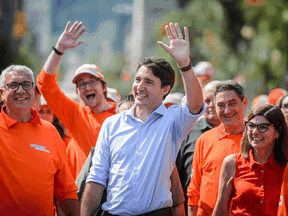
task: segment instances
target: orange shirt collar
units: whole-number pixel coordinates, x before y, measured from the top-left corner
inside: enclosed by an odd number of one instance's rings
[[[253,153],[253,149],[251,148],[249,152],[250,164],[250,169],[252,170],[254,164],[257,164],[261,166],[255,159]],[[273,152],[268,161],[263,164],[264,165],[265,163],[270,164],[270,166],[274,169],[278,168],[276,167],[279,166],[275,160],[274,159],[274,154]]]
[[[4,110],[6,107],[7,106],[3,106],[1,110],[1,111],[0,115],[2,119],[4,119],[6,125],[8,129],[12,126],[18,123],[19,123],[19,122],[7,115]],[[36,124],[40,124],[41,125],[40,117],[37,111],[33,108],[31,108],[31,114],[33,115],[33,119],[29,122],[28,123]]]
[[[217,128],[217,137],[219,140],[231,135],[232,134],[230,134],[226,132],[223,124],[221,123]],[[241,135],[242,137],[243,134],[243,132],[238,135]]]

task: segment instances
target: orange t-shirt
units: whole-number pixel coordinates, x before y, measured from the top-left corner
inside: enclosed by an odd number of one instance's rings
[[[233,215],[248,215],[271,216],[276,216],[277,212],[280,194],[282,179],[284,171],[284,167],[281,167],[274,159],[274,153],[267,162],[262,164],[262,165],[255,161],[253,154],[251,149],[249,153],[249,159],[245,159],[241,154],[242,153],[237,154],[235,159],[236,169],[235,175],[233,181],[233,187],[232,204],[231,211]]]
[[[8,116],[5,112],[5,107],[3,107],[0,116],[0,144],[1,148],[0,155],[1,160],[0,167],[0,215],[54,215],[54,205],[53,198],[55,195],[59,203],[64,200],[69,199],[78,199],[76,194],[77,188],[70,173],[65,152],[65,146],[60,136],[54,126],[48,122],[41,119],[35,109],[31,109],[34,117],[29,123],[20,123]]]
[[[92,112],[88,106],[80,105],[80,104],[65,96],[58,85],[56,79],[56,75],[50,75],[43,70],[40,73],[37,78],[37,82],[39,90],[47,102],[48,105],[52,111],[60,120],[73,136],[67,147],[67,154],[70,167],[73,177],[76,179],[88,155],[91,150],[91,147],[95,146],[102,124],[106,118],[115,114],[115,109],[116,103],[113,103],[114,106],[110,109],[98,114]]]
[[[222,124],[221,125],[212,129],[208,131],[203,134],[197,139],[196,144],[194,156],[192,164],[191,177],[190,183],[187,189],[188,205],[198,206],[197,216],[202,215],[208,216],[212,215],[213,210],[216,203],[217,197],[221,166],[223,161],[226,156],[240,152],[240,142],[243,134],[231,135],[226,133]]]

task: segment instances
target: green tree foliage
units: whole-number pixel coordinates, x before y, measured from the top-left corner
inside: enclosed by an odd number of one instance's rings
[[[194,0],[183,9],[179,9],[167,13],[162,20],[155,24],[153,37],[157,40],[163,40],[167,42],[167,38],[163,32],[164,25],[170,22],[178,22],[181,27],[187,26],[189,31],[190,37],[191,52],[190,56],[193,66],[200,61],[206,60],[211,62],[216,70],[213,79],[231,79],[240,74],[246,79],[246,87],[250,93],[251,97],[260,94],[268,94],[271,89],[278,87],[286,88],[287,82],[286,74],[287,72],[287,41],[288,3],[284,0],[279,0],[275,1],[271,0],[259,0],[255,1],[249,0],[236,1],[232,0]],[[158,53],[171,62],[171,59],[165,51],[159,49]],[[178,92],[182,85],[180,81],[174,90]],[[174,62],[174,68],[178,68]]]

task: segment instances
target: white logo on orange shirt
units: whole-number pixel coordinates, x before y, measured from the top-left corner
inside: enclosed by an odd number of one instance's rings
[[[193,175],[194,170],[192,169],[191,168],[191,172],[190,179]]]
[[[45,149],[47,148],[44,146],[42,146],[34,144],[30,144],[30,147],[33,147],[37,150],[43,151],[49,153],[51,152]]]
[[[283,196],[280,196],[279,206],[281,206],[283,202]]]

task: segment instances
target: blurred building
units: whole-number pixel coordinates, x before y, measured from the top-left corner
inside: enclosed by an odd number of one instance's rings
[[[15,1],[7,0],[1,0],[0,3],[0,56],[1,60],[0,65],[0,72],[11,64],[14,60],[19,50],[19,45],[26,33],[26,28],[25,15],[23,11],[23,0],[13,0]]]
[[[53,1],[47,0],[0,0],[0,25],[1,35],[4,34],[10,39],[11,49],[17,54],[21,38],[26,38],[31,56],[36,55],[40,58],[36,63],[36,73],[39,73],[46,59],[51,51],[51,47],[55,45],[67,22],[83,21],[86,31],[81,38],[85,42],[75,49],[68,52],[63,55],[63,62],[61,63],[64,73],[61,86],[64,90],[71,91],[74,87],[71,82],[74,72],[80,65],[92,61],[92,59],[98,58],[100,63],[99,68],[106,68],[116,63],[112,61],[114,55],[121,55],[129,65],[133,66],[128,68],[133,73],[137,64],[142,57],[156,54],[156,44],[151,35],[155,24],[163,15],[169,11],[174,10],[176,6],[183,7],[189,0],[111,0],[107,1],[99,0],[57,0]],[[28,37],[26,34],[28,30]]]

